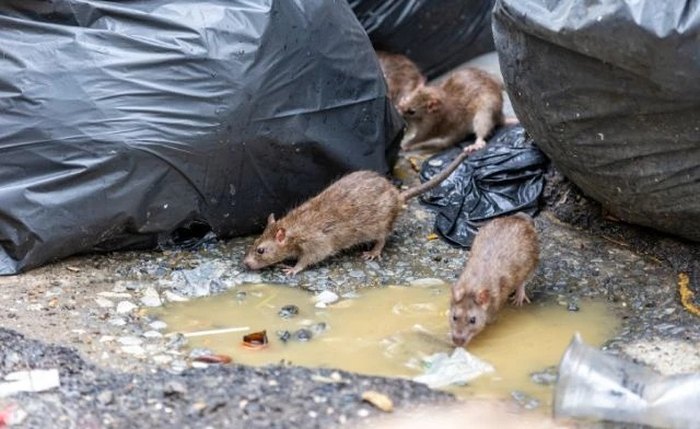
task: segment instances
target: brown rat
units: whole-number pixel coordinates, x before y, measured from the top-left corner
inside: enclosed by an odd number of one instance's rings
[[[387,84],[389,97],[395,106],[398,106],[399,101],[418,87],[425,83],[425,78],[416,64],[407,57],[403,55],[390,53],[382,51],[377,51],[377,56]]]
[[[291,211],[283,219],[276,220],[273,214],[269,215],[267,225],[261,236],[257,238],[244,257],[244,264],[248,269],[257,270],[290,259],[297,259],[296,265],[283,269],[287,275],[294,275],[308,266],[319,262],[340,251],[363,243],[374,242],[373,248],[362,255],[367,260],[379,258],[397,217],[408,200],[436,186],[450,175],[470,153],[464,150],[446,168],[422,184],[401,192],[386,178],[372,171],[357,171],[344,176],[317,195]]]
[[[503,306],[510,295],[514,293],[512,301],[515,305],[522,305],[523,301],[529,302],[525,292],[525,285],[537,267],[539,256],[538,236],[531,217],[523,213],[494,219],[480,228],[473,242],[470,254],[464,269],[459,278],[452,288],[450,315],[451,332],[453,343],[457,346],[465,345],[488,324],[494,321],[498,312]]]
[[[408,124],[406,133],[401,145],[404,150],[419,149],[442,149],[453,145],[472,133],[476,134],[476,142],[467,148],[472,152],[484,147],[488,136],[496,126],[504,123],[502,85],[496,79],[486,72],[475,68],[465,68],[451,73],[440,85],[421,86],[400,101],[398,109]]]

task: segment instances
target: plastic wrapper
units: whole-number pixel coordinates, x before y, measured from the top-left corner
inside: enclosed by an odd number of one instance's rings
[[[555,388],[554,413],[556,417],[570,417],[640,424],[663,428],[682,429],[700,429],[700,419],[698,415],[698,405],[700,405],[700,373],[663,376],[651,370],[604,353],[583,343],[580,337],[577,333],[566,351],[559,366],[558,381]]]
[[[432,388],[439,388],[451,385],[463,385],[472,380],[486,373],[490,373],[496,371],[491,364],[481,360],[468,352],[463,348],[457,347],[450,356],[446,353],[437,353],[423,359],[423,363],[426,369],[424,374],[414,377],[414,381],[426,384]]]
[[[695,1],[624,0],[592,3],[584,0],[498,0],[495,5],[493,20],[494,36],[506,88],[515,111],[522,124],[561,172],[614,215],[624,221],[651,227],[700,242],[700,78],[700,57],[697,53],[700,15]]]
[[[369,169],[385,173],[398,151],[402,122],[387,100],[385,83],[369,39],[346,2],[321,0],[201,1],[148,0],[118,1],[68,0],[12,0],[0,2],[0,246],[0,274],[11,274],[77,253],[133,248],[151,248],[211,231],[219,238],[252,233],[263,227],[265,217],[272,212],[280,214],[324,188],[337,177],[352,170]]]
[[[377,49],[403,54],[412,59],[429,78],[434,78],[472,58],[493,50],[494,45],[491,27],[491,11],[495,0],[347,0],[363,25]]]
[[[496,217],[522,211],[534,216],[538,210],[538,201],[544,186],[544,174],[548,159],[538,150],[520,125],[498,129],[490,139],[485,149],[470,157],[436,188],[421,197],[422,202],[437,211],[435,229],[439,235],[453,245],[470,247],[479,227],[485,222]],[[432,157],[424,162],[420,175],[422,180],[426,181],[443,168],[458,154],[461,149],[456,147]]]

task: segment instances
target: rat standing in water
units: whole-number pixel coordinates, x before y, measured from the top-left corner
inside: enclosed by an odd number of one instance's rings
[[[498,312],[504,305],[510,295],[514,293],[512,302],[519,307],[525,301],[529,302],[525,292],[525,285],[536,269],[539,258],[538,236],[531,217],[523,213],[494,219],[480,229],[472,245],[469,257],[464,269],[456,283],[452,287],[450,322],[452,339],[455,346],[464,346],[488,324],[494,321]]]
[[[470,151],[475,151],[484,147],[488,136],[496,126],[504,123],[502,86],[494,77],[483,71],[472,67],[452,72],[443,83],[436,85],[421,86],[400,101],[398,109],[408,124],[406,133],[401,145],[404,150],[421,149],[441,149],[449,147],[464,139],[471,132],[476,135],[476,142],[466,148]]]
[[[296,265],[283,269],[287,275],[294,275],[311,265],[319,262],[342,250],[364,243],[374,242],[373,248],[362,255],[366,259],[378,259],[397,217],[408,200],[423,193],[436,186],[450,175],[470,153],[464,150],[441,172],[422,184],[401,192],[386,178],[373,171],[359,171],[348,174],[332,184],[319,194],[292,210],[282,219],[276,220],[273,214],[269,216],[266,228],[245,255],[243,264],[249,269],[256,270],[291,259],[296,259]]]
[[[400,100],[417,88],[425,83],[425,79],[416,64],[404,55],[385,52],[381,51],[377,51],[376,53],[388,87],[388,94],[390,99],[395,106],[398,106]]]

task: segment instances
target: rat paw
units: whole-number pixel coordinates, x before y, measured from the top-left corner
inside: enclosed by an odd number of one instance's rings
[[[524,292],[524,290],[521,294],[519,291],[512,297],[511,301],[513,305],[518,306],[522,306],[524,302],[530,303],[531,301],[530,300]]]
[[[472,153],[484,148],[486,146],[486,142],[482,139],[477,139],[476,142],[464,148],[464,151],[468,153]]]
[[[367,251],[362,253],[362,257],[365,261],[380,260],[381,260],[381,252]]]
[[[294,267],[289,266],[285,266],[282,270],[283,273],[288,277],[294,277],[297,273],[301,271],[303,269],[298,269]]]

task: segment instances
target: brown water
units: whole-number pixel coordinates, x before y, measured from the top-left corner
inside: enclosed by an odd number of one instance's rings
[[[189,337],[189,346],[210,348],[216,352],[230,355],[235,362],[253,365],[264,365],[285,361],[304,366],[338,368],[373,375],[412,377],[421,373],[420,358],[438,352],[451,353],[447,313],[449,298],[449,285],[436,284],[431,286],[411,287],[396,286],[358,291],[356,298],[344,299],[324,309],[315,308],[312,295],[299,289],[268,285],[248,285],[225,294],[167,306],[155,313],[175,332],[189,333],[222,328],[249,328],[238,332]],[[496,371],[473,381],[469,386],[456,388],[454,392],[461,396],[506,397],[514,390],[522,390],[547,404],[551,402],[551,388],[533,383],[528,374],[557,363],[575,331],[579,331],[587,343],[599,345],[612,335],[618,323],[604,303],[585,301],[580,303],[580,312],[570,312],[558,304],[530,304],[519,309],[506,308],[496,323],[485,330],[469,344],[468,351],[493,365]],[[285,344],[277,338],[276,331],[308,328],[321,322],[327,324],[327,330],[314,336],[309,342],[300,342],[292,338]],[[263,350],[249,350],[240,346],[243,334],[266,329],[271,343]],[[278,314],[279,308],[289,304],[298,305],[299,315],[285,321]]]

